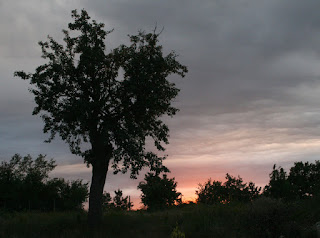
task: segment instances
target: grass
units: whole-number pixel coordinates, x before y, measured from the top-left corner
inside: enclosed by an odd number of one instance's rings
[[[0,212],[0,237],[16,238],[23,237],[74,238],[97,237],[112,238],[133,237],[139,238],[150,237],[154,238],[175,237],[182,237],[184,233],[186,238],[211,237],[257,237],[261,238],[278,237],[282,236],[287,237],[317,237],[315,224],[320,220],[320,203],[319,199],[307,200],[288,204],[275,200],[262,198],[250,204],[223,204],[207,206],[203,205],[189,205],[156,212],[139,211],[123,212],[114,212],[106,213],[103,218],[103,224],[94,232],[89,229],[86,224],[86,212],[63,212],[47,213],[33,212],[11,213]]]

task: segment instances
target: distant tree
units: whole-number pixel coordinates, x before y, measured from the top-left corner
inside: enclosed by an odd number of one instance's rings
[[[146,138],[152,139],[157,150],[164,151],[163,143],[167,144],[169,129],[160,118],[164,115],[173,116],[178,111],[170,103],[176,97],[179,91],[167,78],[170,74],[177,74],[183,77],[188,69],[176,60],[177,56],[173,51],[164,57],[162,50],[162,46],[158,44],[158,34],[141,32],[137,35],[130,36],[131,46],[122,45],[106,54],[105,37],[112,31],[103,30],[104,24],[91,20],[87,12],[83,9],[80,14],[75,10],[71,12],[74,22],[67,25],[72,34],[63,29],[65,45],[60,44],[50,36],[48,42],[39,42],[42,48],[43,58],[49,62],[39,66],[33,74],[28,74],[22,71],[14,73],[23,79],[30,79],[33,86],[30,90],[34,95],[37,105],[34,109],[33,114],[40,114],[44,122],[44,133],[50,133],[49,143],[57,134],[69,144],[72,153],[83,157],[86,162],[92,166],[92,178],[90,190],[89,209],[89,223],[93,225],[100,222],[102,211],[102,194],[110,161],[115,172],[120,172],[124,173],[131,169],[131,177],[134,178],[144,166],[148,166],[152,170],[168,171],[162,164],[163,157],[158,157],[155,153],[146,151],[145,146]],[[80,146],[88,142],[91,146]],[[118,76],[119,72],[123,72],[123,76]]]
[[[88,183],[83,183],[81,180],[67,181],[62,178],[56,178],[48,181],[47,186],[49,190],[50,197],[50,201],[54,201],[54,205],[56,210],[78,210],[83,209],[83,203],[87,200],[88,196]]]
[[[257,186],[251,181],[250,181],[246,188],[248,192],[249,196],[249,200],[251,200],[251,201],[259,197],[260,197],[260,196],[262,192],[262,188]]]
[[[29,155],[23,157],[17,154],[16,153],[9,162],[3,161],[0,166],[0,208],[12,210],[51,210],[55,209],[64,210],[69,210],[80,209],[88,196],[88,183],[83,184],[81,180],[71,181],[71,182],[56,178],[52,179],[47,178],[49,174],[56,166],[55,161],[51,160],[47,161],[44,155],[39,155],[35,160]]]
[[[106,211],[110,209],[111,207],[112,198],[109,192],[105,192],[103,193],[102,202],[102,207],[104,211]]]
[[[226,176],[226,181],[223,185],[221,181],[213,181],[210,179],[204,184],[199,184],[199,187],[196,193],[198,196],[197,202],[200,203],[210,204],[225,203],[234,202],[236,201],[241,202],[245,202],[252,201],[260,195],[261,188],[256,186],[252,181],[248,184],[243,182],[242,178],[239,175],[238,178],[232,176],[227,173]]]
[[[17,201],[20,195],[21,182],[20,175],[17,170],[17,166],[18,162],[15,155],[11,160],[12,161],[8,162],[2,161],[0,167],[0,207],[5,209],[12,208],[16,208],[16,210],[19,206]]]
[[[284,198],[288,199],[292,197],[292,191],[291,186],[287,178],[288,178],[286,171],[281,167],[277,168],[276,169],[276,165],[273,166],[273,171],[269,174],[270,179],[269,184],[265,186],[263,194],[266,196],[276,198]]]
[[[129,196],[123,197],[123,193],[119,188],[116,192],[115,190],[115,197],[113,199],[114,205],[116,209],[125,210],[130,210],[133,205],[129,198]]]
[[[166,174],[163,174],[161,179],[158,173],[146,173],[144,181],[139,183],[138,187],[142,192],[141,199],[143,204],[150,210],[154,210],[166,208],[172,206],[176,203],[181,203],[181,193],[176,192],[177,182],[175,182],[175,178],[169,179]]]
[[[315,163],[304,162],[295,162],[293,167],[291,167],[288,176],[284,169],[280,167],[276,169],[276,165],[273,166],[273,170],[270,174],[270,179],[269,184],[265,187],[264,191],[264,195],[275,198],[289,200],[311,198],[316,195],[320,193],[320,162],[316,161]]]
[[[249,184],[243,182],[243,180],[239,175],[238,178],[232,176],[227,173],[226,176],[227,181],[224,184],[225,187],[228,193],[228,197],[227,201],[235,201],[244,202],[251,201],[256,198],[260,195],[261,187],[256,187],[254,183],[253,182],[249,182]]]
[[[289,174],[287,178],[287,183],[289,183],[291,187],[290,186],[293,197],[298,197],[301,199],[307,197],[312,196],[314,187],[314,181],[312,165],[307,162],[306,163],[300,162],[296,162],[293,167],[290,168],[290,170]]]
[[[26,208],[28,209],[37,208],[42,204],[39,200],[45,188],[45,183],[48,177],[49,172],[51,172],[56,166],[53,160],[46,161],[44,155],[39,155],[34,161],[30,155],[23,157],[16,153],[9,162],[3,161],[0,166],[0,186],[1,196],[0,200],[2,205],[10,209],[21,209]]]
[[[307,162],[303,163],[304,162],[295,162],[293,167],[290,168],[290,170],[288,178],[289,183],[291,184],[294,195],[300,198],[300,199],[312,197],[316,195],[320,195],[320,161],[315,161],[315,164]]]
[[[213,181],[210,179],[204,184],[199,184],[199,187],[196,193],[198,196],[197,202],[201,203],[210,204],[220,203],[227,200],[227,195],[225,187],[223,186],[221,181]]]
[[[130,210],[133,205],[131,201],[130,200],[129,196],[123,197],[123,193],[122,190],[118,189],[119,190],[114,191],[115,195],[113,199],[112,198],[110,194],[111,193],[104,193],[103,198],[103,208],[106,210],[120,210],[125,211]]]

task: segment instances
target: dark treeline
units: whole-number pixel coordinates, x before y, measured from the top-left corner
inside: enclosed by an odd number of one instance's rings
[[[30,155],[23,157],[16,153],[9,162],[1,161],[0,168],[0,209],[11,211],[35,210],[48,211],[58,211],[82,209],[83,204],[86,200],[88,195],[88,184],[84,183],[80,180],[71,181],[67,181],[62,178],[55,178],[49,179],[48,175],[56,166],[55,161],[51,160],[46,160],[44,155],[40,155],[34,160]]]
[[[304,199],[309,199],[320,195],[320,161],[313,163],[305,162],[307,163],[299,162],[294,163],[294,166],[290,168],[289,175],[282,167],[276,168],[275,164],[272,171],[269,175],[270,179],[268,186],[267,184],[262,191],[261,187],[256,187],[254,182],[244,183],[241,177],[236,178],[228,174],[226,176],[226,182],[208,180],[205,184],[200,184],[197,193],[198,197],[197,202],[200,203],[211,204],[237,202],[249,202],[262,196],[276,199],[280,199],[284,201],[294,201]]]
[[[155,231],[161,237],[194,237],[315,237],[318,231],[317,225],[320,218],[320,161],[314,163],[306,162],[297,162],[287,171],[275,165],[269,175],[270,179],[268,184],[263,189],[252,182],[245,183],[240,176],[235,177],[227,173],[225,182],[208,179],[204,184],[200,184],[196,192],[198,197],[196,201],[183,203],[174,178],[169,178],[167,174],[147,173],[138,186],[142,193],[141,200],[147,210],[152,212],[152,216],[143,209],[138,211],[131,211],[132,203],[129,196],[124,196],[121,190],[117,190],[112,194],[105,192],[103,196],[104,225],[99,232],[107,237],[133,237],[137,234],[141,237],[154,237]],[[88,185],[80,180],[72,181],[66,181],[61,178],[49,178],[48,174],[56,167],[54,160],[46,160],[45,156],[39,155],[36,159],[26,156],[15,155],[9,162],[1,162],[0,170],[0,237],[9,237],[14,234],[18,235],[13,237],[38,237],[34,234],[43,234],[39,237],[47,237],[47,230],[42,227],[52,226],[54,231],[50,237],[72,237],[94,237],[86,227],[85,212],[68,213],[64,212],[47,213],[43,212],[37,213],[33,211],[52,211],[80,210],[88,195]],[[24,223],[23,216],[34,217],[32,229],[28,229],[31,221]],[[17,213],[7,213],[7,211],[32,211]],[[44,219],[47,226],[37,226]],[[85,236],[78,235],[87,232]],[[69,226],[60,225],[64,223]]]
[[[56,166],[55,161],[51,160],[46,160],[45,156],[40,155],[34,160],[30,155],[23,157],[16,153],[9,162],[1,161],[0,168],[0,209],[20,211],[27,210],[56,211],[72,210],[83,209],[83,203],[88,199],[88,184],[84,183],[80,180],[71,181],[67,181],[62,178],[49,178],[49,174]],[[288,173],[282,168],[274,166],[272,171],[269,175],[270,179],[269,183],[264,188],[258,187],[252,182],[245,183],[240,176],[234,178],[231,174],[226,174],[226,181],[222,182],[209,179],[206,183],[200,184],[196,193],[198,195],[196,202],[200,204],[208,204],[247,203],[262,197],[268,197],[274,199],[279,199],[285,202],[307,199],[311,199],[320,195],[320,161],[313,163],[296,162],[290,169]],[[147,173],[144,180],[138,186],[142,193],[141,198],[142,202],[148,210],[160,210],[182,204],[181,198],[182,194],[176,190],[177,184],[174,178],[169,179],[165,173],[160,177],[159,173]],[[103,198],[103,207],[104,211],[130,210],[133,205],[129,196],[124,197],[122,192],[119,188],[112,199],[110,193],[104,193]]]
[[[238,178],[232,176],[227,173],[226,176],[226,182],[222,183],[221,181],[213,181],[210,179],[204,184],[199,184],[199,189],[195,192],[198,196],[197,201],[199,203],[211,204],[222,203],[228,203],[237,201],[238,202],[248,202],[253,200],[260,196],[261,187],[256,187],[252,181],[248,184],[243,182],[243,180],[239,175]]]
[[[269,184],[265,187],[263,195],[275,198],[280,198],[288,201],[292,200],[312,198],[320,195],[320,161],[316,161],[314,164],[307,162],[306,163],[300,162],[296,162],[293,167],[290,168],[289,174],[281,167],[277,168],[274,164],[273,170],[270,175],[270,180]]]
[[[285,202],[295,201],[303,199],[310,199],[320,195],[320,161],[313,163],[296,162],[290,169],[288,174],[283,168],[274,166],[272,171],[269,175],[270,179],[269,183],[263,188],[256,186],[254,182],[245,183],[240,176],[234,177],[227,173],[225,182],[208,179],[204,184],[200,184],[196,192],[197,196],[196,203],[209,205],[216,204],[241,203],[247,203],[262,197],[267,197],[273,199],[279,199]],[[158,174],[148,173],[138,187],[142,192],[141,198],[142,202],[148,210],[159,210],[182,204],[181,195],[176,189],[177,183],[174,178],[170,179],[164,174],[162,178]],[[186,202],[190,204],[195,202]]]

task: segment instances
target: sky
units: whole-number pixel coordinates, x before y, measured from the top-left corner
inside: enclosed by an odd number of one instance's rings
[[[105,30],[115,29],[106,40],[108,50],[128,42],[127,34],[136,34],[139,30],[152,31],[155,26],[163,30],[160,40],[165,52],[175,51],[179,54],[178,61],[187,66],[190,71],[184,79],[173,77],[169,78],[182,90],[173,104],[181,110],[175,117],[167,120],[170,131],[170,144],[166,146],[167,159],[164,163],[171,171],[170,177],[174,177],[178,183],[177,190],[183,193],[183,200],[193,200],[199,183],[203,183],[209,179],[223,180],[226,173],[243,178],[245,182],[253,181],[260,186],[267,184],[273,164],[289,169],[297,161],[319,161],[320,147],[320,13],[320,0],[203,0],[199,1],[183,0],[148,1],[144,0],[13,0],[0,0],[0,161],[8,160],[16,153],[23,155],[30,154],[35,157],[40,153],[56,160],[58,165],[50,176],[90,181],[91,169],[86,167],[81,158],[71,155],[67,144],[58,139],[48,144],[43,141],[49,136],[42,133],[43,123],[39,117],[31,115],[34,105],[33,97],[28,91],[29,83],[13,76],[15,70],[33,72],[36,67],[44,63],[38,41],[45,40],[48,34],[61,43],[63,36],[62,31],[71,20],[71,9],[86,9],[92,18],[105,24]],[[137,180],[131,180],[128,175],[113,175],[109,169],[105,190],[111,192],[119,188],[134,201],[136,207],[140,206],[139,201],[140,192],[136,187],[148,170],[143,171]]]

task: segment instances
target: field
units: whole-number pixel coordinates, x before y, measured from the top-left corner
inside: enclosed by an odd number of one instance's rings
[[[297,203],[286,204],[280,201],[262,198],[250,204],[221,204],[212,206],[198,205],[184,205],[163,211],[153,212],[141,211],[119,212],[106,212],[103,218],[103,223],[97,230],[93,231],[88,228],[86,224],[86,212],[57,212],[53,213],[29,212],[12,213],[2,212],[0,219],[0,237],[49,237],[69,238],[78,237],[102,237],[107,238],[138,237],[136,238],[150,237],[154,238],[161,237],[177,237],[177,229],[187,238],[210,237],[296,237],[317,237],[316,223],[320,221],[320,203],[319,199],[308,200]]]

